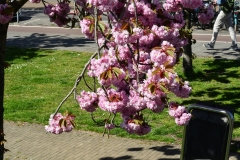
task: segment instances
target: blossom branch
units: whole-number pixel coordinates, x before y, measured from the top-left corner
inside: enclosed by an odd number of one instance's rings
[[[76,80],[75,79],[75,83],[74,86],[64,99],[62,100],[54,113],[53,117],[57,114],[59,110],[64,103],[76,89],[77,86],[81,80],[86,71],[89,64],[90,64],[92,58],[93,59],[97,54],[98,56],[98,52],[96,51],[90,58],[88,62],[86,63],[84,68],[83,69],[83,70]]]

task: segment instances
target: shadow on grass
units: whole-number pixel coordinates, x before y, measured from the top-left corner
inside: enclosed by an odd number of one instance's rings
[[[193,104],[199,101],[199,97],[205,96],[206,94],[209,99],[214,99],[212,100],[206,100],[207,103],[210,103],[233,109],[234,113],[234,115],[239,115],[240,113],[240,98],[239,100],[240,94],[240,85],[234,84],[240,80],[240,75],[236,68],[239,68],[240,61],[238,60],[215,59],[207,61],[200,65],[204,65],[208,69],[204,69],[196,71],[194,74],[187,78],[188,81],[197,81],[207,83],[214,83],[217,85],[214,85],[206,90],[204,90],[194,91],[191,95],[191,99],[189,100],[184,100],[184,103],[189,104]],[[234,129],[240,127],[240,121],[235,119],[234,125]],[[233,84],[233,86],[227,87],[224,88],[221,84]],[[226,102],[231,103],[229,104],[225,104]],[[199,69],[197,66],[194,67]],[[231,81],[229,80],[232,79]]]
[[[5,61],[13,61],[14,59],[18,59],[29,60],[36,57],[44,57],[44,55],[38,55],[38,53],[39,49],[29,48],[25,49],[16,47],[7,47],[5,57]],[[49,49],[48,53],[54,52],[50,50]]]
[[[238,140],[232,140],[231,143],[231,152],[236,153],[240,153],[240,139],[236,139]]]
[[[212,68],[199,71],[196,72],[192,75],[188,77],[188,81],[198,80],[207,82],[205,81],[215,80],[218,82],[224,83],[228,83],[230,81],[226,79],[229,78],[236,78],[240,77],[240,75],[233,71],[225,71],[230,68],[234,68],[239,67],[239,65],[240,61],[236,60],[217,59],[212,60],[206,61],[201,65],[210,66],[207,68]],[[193,65],[194,67],[194,64]]]

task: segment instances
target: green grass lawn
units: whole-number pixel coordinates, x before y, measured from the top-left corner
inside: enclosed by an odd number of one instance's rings
[[[59,104],[69,92],[72,88],[77,78],[88,59],[92,53],[85,53],[68,51],[54,50],[27,49],[15,48],[8,48],[6,52],[6,61],[12,65],[5,70],[5,99],[4,104],[5,108],[4,117],[6,120],[17,121],[26,121],[32,123],[48,124],[49,115],[54,112]],[[209,58],[196,58],[193,61],[195,75],[187,78],[183,76],[181,64],[177,67],[179,75],[188,80],[193,88],[191,96],[186,99],[180,99],[172,96],[174,100],[187,106],[198,101],[209,101],[232,107],[235,112],[235,118],[233,136],[234,139],[240,139],[240,119],[239,115],[240,111],[240,62],[233,60],[217,60]],[[147,120],[152,127],[152,131],[150,134],[143,136],[130,135],[118,127],[110,132],[118,136],[143,139],[160,141],[164,142],[177,144],[181,143],[183,128],[175,125],[174,119],[168,116],[166,109],[161,114],[153,114],[149,111],[145,115]],[[73,112],[76,116],[77,129],[94,131],[99,132],[103,132],[103,127],[96,124],[91,120],[90,114],[80,109],[73,96],[67,100],[59,111],[63,112],[66,110]],[[94,115],[97,121],[101,121],[109,115],[100,111]],[[78,92],[82,89],[86,89],[82,82],[78,87]],[[116,122],[120,123],[120,119],[116,118]],[[91,79],[86,80],[91,83]]]

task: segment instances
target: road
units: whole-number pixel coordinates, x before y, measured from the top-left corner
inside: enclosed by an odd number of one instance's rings
[[[21,10],[20,20],[18,24],[16,21],[16,18],[10,23],[7,42],[7,46],[27,47],[38,48],[46,48],[51,49],[51,48],[68,50],[89,52],[93,52],[97,49],[95,44],[93,41],[86,39],[79,28],[70,29],[68,28],[61,28],[57,27],[54,23],[50,22],[48,16],[43,14],[43,9],[42,4],[32,4],[28,1]],[[203,29],[194,28],[193,33],[193,38],[197,40],[197,43],[192,46],[193,53],[197,56],[208,56],[216,58],[240,59],[240,52],[230,51],[228,49],[231,45],[231,40],[228,31],[224,30],[220,31],[214,50],[206,50],[202,45],[210,41],[211,37],[212,31],[211,29],[201,30]],[[237,32],[237,39],[240,40],[240,36]],[[54,5],[54,0],[51,0]]]

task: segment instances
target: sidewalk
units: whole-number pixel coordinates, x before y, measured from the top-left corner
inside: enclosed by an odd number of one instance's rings
[[[159,142],[129,139],[112,136],[108,139],[107,136],[102,137],[102,135],[98,133],[83,131],[79,131],[75,130],[71,132],[58,135],[55,135],[50,133],[46,134],[45,130],[43,125],[23,123],[16,123],[5,121],[4,125],[7,142],[5,143],[5,147],[11,151],[5,153],[5,160],[180,160],[180,150],[181,146],[175,145],[170,145]],[[240,155],[235,154],[231,152],[229,160],[240,160]]]
[[[108,140],[107,135],[102,138],[102,135],[97,133],[92,132],[80,131],[73,131],[68,133],[64,133],[59,135],[55,135],[50,133],[46,133],[43,125],[30,124],[26,123],[20,123],[6,122],[5,120],[5,130],[7,142],[5,147],[11,151],[5,154],[5,158],[10,160],[15,159],[40,160],[105,160],[148,160],[171,159],[176,160],[180,158],[180,146],[176,146],[168,145],[158,142],[153,142],[120,138],[111,135]]]

